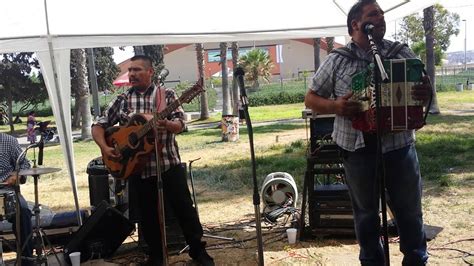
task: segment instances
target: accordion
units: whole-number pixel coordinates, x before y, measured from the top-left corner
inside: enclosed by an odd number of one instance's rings
[[[383,62],[384,67],[389,77],[390,82],[381,84],[380,103],[380,110],[381,114],[380,123],[383,132],[397,132],[412,129],[418,129],[424,126],[423,102],[412,99],[411,93],[412,87],[417,84],[421,84],[424,65],[419,59],[390,59]],[[352,118],[352,124],[353,128],[366,132],[375,132],[377,128],[376,115],[375,89],[373,85],[373,64],[369,68],[352,76],[352,90],[354,94],[351,99],[360,102],[363,107],[363,111]]]

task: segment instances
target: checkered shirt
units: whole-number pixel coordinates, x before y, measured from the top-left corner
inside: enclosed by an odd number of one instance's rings
[[[310,88],[315,94],[325,98],[334,98],[342,96],[351,91],[351,76],[367,68],[369,63],[373,61],[373,56],[371,51],[364,51],[351,41],[346,46],[354,52],[361,60],[353,60],[337,53],[330,53],[312,78]],[[357,149],[365,147],[364,141],[363,132],[353,128],[351,119],[343,116],[336,116],[332,136],[335,142],[342,148],[349,151],[354,151]],[[414,143],[415,139],[414,129],[395,133],[387,133],[382,136],[382,152],[384,153],[401,148]],[[384,57],[387,53],[393,42],[384,39],[380,44],[377,45],[379,53]],[[416,56],[408,47],[404,47],[396,56],[397,59],[404,58],[416,58]]]
[[[15,169],[17,159],[22,152],[22,150],[16,138],[12,136],[8,135],[4,133],[0,133],[0,181],[4,183],[11,174]],[[20,161],[20,169],[26,169],[30,168],[30,163],[25,158]]]
[[[122,125],[126,125],[132,115],[142,113],[152,113],[155,108],[153,108],[154,96],[153,92],[155,87],[153,84],[145,92],[141,93],[133,87],[122,94],[118,95],[115,100],[110,103],[105,113],[105,115],[97,119],[93,126],[99,125],[106,129],[117,124]],[[159,155],[161,168],[162,172],[169,170],[171,166],[177,165],[181,163],[178,146],[174,133],[159,131],[158,134],[159,143],[163,145]],[[149,159],[141,174],[141,178],[147,178],[152,176],[156,176],[156,162],[155,153],[153,152],[148,155]],[[169,120],[179,120],[183,125],[183,130],[185,126],[184,119],[184,112],[181,106],[179,107],[166,118]],[[166,88],[165,97],[165,101],[167,105],[178,99],[174,90]],[[161,102],[159,98],[156,102],[159,104]]]

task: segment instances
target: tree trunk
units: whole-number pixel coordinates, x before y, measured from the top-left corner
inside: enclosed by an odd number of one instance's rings
[[[77,72],[77,80],[75,84],[74,89],[76,96],[76,104],[78,107],[79,114],[75,114],[81,117],[81,139],[91,139],[91,131],[92,117],[90,108],[89,97],[89,84],[87,78],[86,55],[84,49],[76,49],[71,51],[72,53],[72,59],[74,59],[71,63],[75,64],[75,68]]]
[[[432,114],[439,114],[440,110],[438,105],[436,91],[435,68],[434,40],[434,8],[435,7],[431,6],[423,10],[424,17],[423,24],[425,33],[426,45],[426,66],[428,75],[431,80],[433,93],[433,98],[429,112]]]
[[[234,77],[232,80],[232,106],[233,112],[232,112],[234,116],[238,116],[239,115],[240,97],[240,92],[237,83],[237,82]],[[232,61],[234,72],[236,68],[238,63],[238,55],[239,47],[237,42],[232,42],[231,46],[232,56]]]
[[[204,54],[203,44],[198,42],[195,46],[196,50],[197,63],[198,67],[198,79],[202,79],[204,88],[206,83],[204,82],[205,78],[204,71],[205,67]],[[200,96],[200,118],[201,120],[205,120],[209,118],[210,117],[208,103],[207,92],[203,92]]]
[[[326,37],[327,48],[327,52],[330,53],[334,48],[334,37]]]
[[[313,41],[314,59],[314,68],[315,72],[317,71],[320,66],[321,61],[320,60],[320,56],[321,42],[321,38],[314,38]]]
[[[8,111],[7,109],[8,122],[10,130],[10,133],[13,134],[14,132],[13,107],[13,96],[10,89],[8,89],[7,92],[7,101],[8,101],[7,105]]]
[[[220,46],[220,59],[222,78],[222,86],[223,104],[223,108],[222,115],[230,115],[232,114],[231,110],[230,93],[229,87],[228,84],[228,76],[227,55],[227,43],[221,41]]]
[[[76,129],[80,127],[81,117],[81,115],[78,102],[80,102],[80,100],[77,94],[75,94],[74,97],[75,103],[74,108],[73,112],[74,111],[72,119],[72,128]],[[71,90],[73,90],[73,88],[71,85]]]

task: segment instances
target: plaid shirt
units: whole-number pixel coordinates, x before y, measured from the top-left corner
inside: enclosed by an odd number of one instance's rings
[[[15,169],[17,157],[18,158],[22,152],[22,150],[16,138],[6,134],[0,132],[0,181],[4,183],[11,174]],[[20,169],[26,169],[30,168],[30,163],[25,159],[20,160]]]
[[[151,85],[145,92],[141,93],[134,88],[129,89],[124,94],[118,95],[116,99],[112,101],[105,112],[105,115],[99,118],[92,126],[99,125],[106,129],[117,124],[126,125],[133,114],[150,113],[159,108],[153,108],[154,96],[153,92],[156,85]],[[158,134],[159,143],[163,145],[159,155],[161,168],[162,172],[169,170],[173,166],[181,163],[178,146],[177,142],[175,138],[175,134],[168,131],[159,131]],[[152,176],[156,176],[156,160],[155,153],[153,152],[148,155],[149,159],[141,175],[142,178],[147,178]],[[183,125],[183,130],[185,126],[184,119],[184,112],[181,106],[179,107],[166,118],[169,120],[179,120]],[[165,97],[165,101],[167,105],[178,99],[174,90],[166,88]],[[160,98],[155,103],[160,104]],[[155,91],[160,95],[159,90]]]
[[[353,60],[337,53],[330,53],[312,78],[312,82],[310,89],[316,94],[325,98],[334,98],[342,96],[351,91],[351,76],[367,68],[369,63],[373,61],[373,56],[371,51],[364,51],[351,41],[346,46],[354,52],[361,60]],[[364,141],[363,132],[353,128],[352,123],[350,118],[340,116],[336,116],[332,136],[335,142],[342,148],[349,151],[354,151],[357,149],[365,147]],[[401,148],[414,143],[415,139],[414,130],[408,130],[397,133],[387,133],[382,136],[382,152],[384,153]],[[387,53],[393,42],[384,39],[380,44],[377,45],[379,53],[384,57]],[[416,58],[416,56],[408,47],[404,47],[397,55],[396,58]]]

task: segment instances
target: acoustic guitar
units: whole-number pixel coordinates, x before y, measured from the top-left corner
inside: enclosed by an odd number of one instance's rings
[[[108,145],[115,148],[121,155],[119,159],[110,158],[102,153],[103,162],[112,176],[119,179],[126,179],[132,175],[140,173],[146,163],[146,158],[148,154],[154,150],[154,141],[153,126],[156,121],[165,119],[177,108],[184,103],[188,103],[199,94],[204,91],[200,81],[184,92],[177,100],[173,102],[160,112],[152,114],[137,114],[133,115],[127,125],[110,127],[105,132],[105,138]]]

